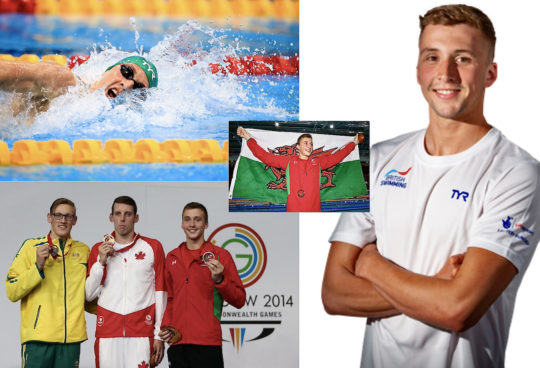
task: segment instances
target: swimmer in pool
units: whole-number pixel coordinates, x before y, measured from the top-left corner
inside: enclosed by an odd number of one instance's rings
[[[69,87],[77,84],[75,76],[72,71],[66,67],[53,62],[30,63],[22,61],[6,61],[0,60],[0,90],[26,94],[25,98],[14,99],[11,107],[14,116],[30,107],[31,118],[40,112],[46,111],[51,100],[65,93]],[[90,91],[102,89],[107,98],[115,98],[124,91],[133,89],[157,87],[158,77],[156,66],[142,56],[129,56],[107,68],[99,80],[90,85]]]

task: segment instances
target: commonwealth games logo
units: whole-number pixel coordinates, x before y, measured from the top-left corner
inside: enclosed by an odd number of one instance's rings
[[[243,283],[244,287],[249,287],[259,280],[266,268],[267,258],[266,248],[262,239],[253,229],[245,225],[237,223],[224,224],[218,228],[210,235],[208,240],[213,244],[225,249],[229,251],[234,260],[240,277]]]
[[[256,286],[251,294],[247,295],[245,306],[239,310],[223,310],[221,324],[228,327],[222,341],[230,342],[238,353],[245,343],[260,340],[272,334],[282,322],[282,314],[281,309],[292,307],[293,301],[291,295],[262,293]],[[246,288],[256,283],[264,273],[267,263],[267,252],[263,241],[259,234],[251,228],[245,225],[237,223],[230,223],[219,227],[207,238],[211,243],[227,250],[233,258],[239,275]]]

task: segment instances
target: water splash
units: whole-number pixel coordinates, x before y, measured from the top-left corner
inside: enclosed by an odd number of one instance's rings
[[[130,17],[129,19],[131,24],[134,31],[134,39],[135,49],[139,51],[138,52],[141,56],[143,51],[143,47],[142,44],[139,48],[138,41],[140,38],[139,32],[138,32],[136,24],[136,18],[134,17]]]
[[[0,118],[7,120],[0,124],[0,139],[12,139],[30,137],[46,139],[65,139],[69,141],[82,138],[102,139],[119,138],[135,139],[151,137],[160,140],[171,138],[211,138],[222,140],[228,139],[227,124],[229,120],[287,120],[298,118],[298,79],[294,77],[251,77],[231,75],[211,74],[208,63],[221,63],[225,56],[233,56],[245,51],[225,42],[226,35],[217,36],[215,29],[190,21],[178,27],[174,33],[167,35],[144,56],[156,64],[159,74],[159,87],[148,90],[148,96],[144,103],[130,93],[120,95],[125,103],[107,99],[102,91],[88,92],[88,86],[99,79],[105,69],[119,60],[134,53],[120,50],[110,45],[95,47],[88,62],[72,69],[78,81],[77,86],[69,88],[68,92],[52,101],[48,110],[36,117],[34,123],[28,126],[24,123],[29,113],[25,112],[14,118],[0,110]],[[5,103],[8,94],[1,93],[0,100],[1,109],[9,109]],[[139,36],[133,20],[135,31],[135,46],[138,46]]]

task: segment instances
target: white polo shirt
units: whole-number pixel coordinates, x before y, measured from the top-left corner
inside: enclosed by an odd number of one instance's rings
[[[464,152],[447,156],[429,156],[424,149],[425,131],[414,132],[376,145],[371,150],[371,213],[343,214],[330,240],[346,242],[360,247],[376,240],[379,251],[384,257],[413,272],[430,276],[436,274],[451,255],[465,252],[469,246],[487,249],[509,260],[518,270],[516,277],[476,325],[462,333],[454,333],[436,328],[403,315],[380,319],[367,319],[361,367],[503,367],[505,350],[517,291],[540,237],[540,165],[533,157],[509,141],[494,127],[480,141]]]

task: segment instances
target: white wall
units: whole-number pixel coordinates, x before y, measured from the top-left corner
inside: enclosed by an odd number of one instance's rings
[[[371,144],[427,125],[427,106],[416,83],[415,72],[419,29],[417,17],[433,7],[457,1],[408,1],[306,0],[300,2],[300,119],[305,120],[369,120],[371,124]],[[540,158],[539,131],[540,120],[538,114],[540,76],[538,72],[540,59],[538,12],[533,1],[499,1],[475,0],[466,3],[480,8],[492,19],[497,33],[496,61],[499,68],[499,80],[487,91],[485,114],[488,122],[500,129],[507,137],[530,152],[536,159]],[[300,339],[301,367],[359,367],[365,319],[330,316],[324,313],[320,300],[320,287],[328,249],[327,240],[338,218],[337,214],[301,214],[300,225],[300,285],[302,305],[300,322],[301,328]],[[507,368],[537,367],[539,363],[537,339],[534,334],[540,327],[540,294],[537,286],[540,281],[540,257],[537,253],[530,266],[518,295],[507,351]]]

